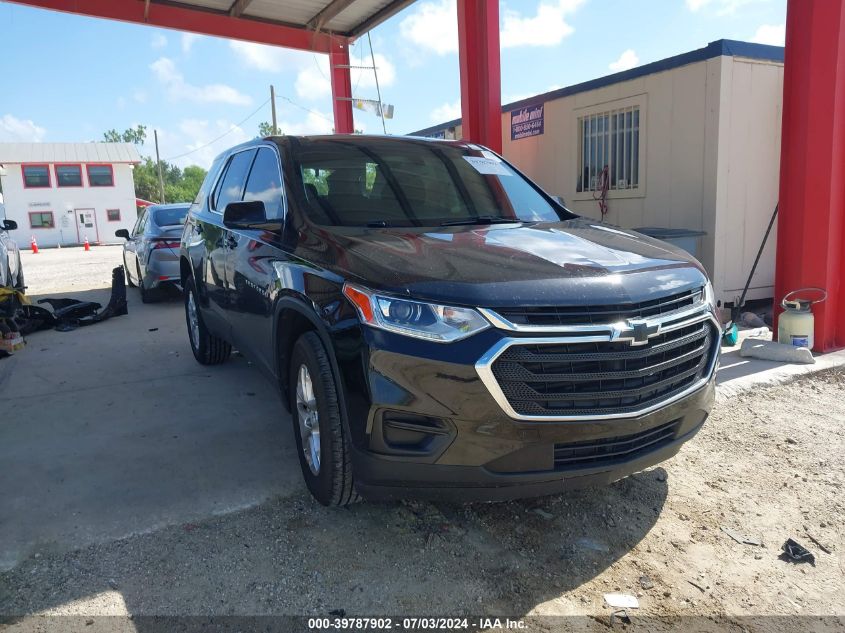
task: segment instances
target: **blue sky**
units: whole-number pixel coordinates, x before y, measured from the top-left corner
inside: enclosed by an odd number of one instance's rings
[[[332,130],[327,58],[324,56],[33,9],[0,1],[0,54],[5,61],[0,102],[0,141],[100,141],[103,130],[144,124],[159,130],[162,157],[183,166],[190,164],[208,165],[214,156],[227,147],[257,135],[258,122],[270,119],[269,84],[276,86],[280,127],[285,133],[324,133]],[[721,37],[782,45],[787,0],[501,0],[502,83],[503,103],[626,69],[700,47]],[[372,31],[383,101],[395,105],[395,118],[388,121],[388,133],[402,134],[459,116],[459,92],[455,0],[421,0]],[[355,97],[377,98],[371,70],[352,76]],[[374,133],[382,131],[380,121],[372,114],[356,111],[356,127]],[[365,37],[352,49],[353,64],[371,65]],[[153,152],[148,144],[141,153]]]

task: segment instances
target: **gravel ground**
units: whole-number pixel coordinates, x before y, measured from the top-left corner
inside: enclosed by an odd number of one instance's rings
[[[33,254],[28,249],[21,251],[22,262],[28,294],[47,295],[64,294],[100,288],[105,288],[111,285],[111,268],[122,264],[122,246],[118,245],[102,246],[92,246],[90,251],[86,252],[82,247],[74,247],[58,249],[43,249],[37,254]]]
[[[303,493],[276,499],[250,510],[59,555],[36,555],[0,578],[0,613],[21,616],[39,613],[89,615],[327,614],[341,608],[348,614],[405,613],[609,616],[602,594],[613,590],[639,595],[641,615],[845,615],[845,558],[843,554],[843,440],[845,375],[831,372],[744,396],[718,407],[704,430],[671,461],[608,487],[535,500],[489,505],[455,506],[435,503],[359,504],[346,509],[324,509]],[[793,537],[816,554],[816,566],[790,564],[777,558],[785,538]],[[726,527],[762,541],[762,546],[738,544],[720,528]]]
[[[738,618],[763,615],[838,616],[824,631],[845,628],[844,460],[845,374],[830,370],[780,386],[757,390],[718,404],[705,428],[673,460],[604,488],[512,503],[462,506],[434,503],[363,503],[344,509],[326,509],[314,503],[301,485],[295,494],[279,496],[249,509],[66,552],[38,551],[0,577],[0,615],[37,628],[40,614],[94,615],[254,615],[258,614],[359,615],[416,613],[433,615],[504,614],[515,616],[582,615],[608,625],[611,611],[602,599],[606,592],[622,591],[639,596],[638,616],[693,616],[729,618],[738,630],[784,630],[784,621],[772,618],[750,622]],[[92,274],[108,286],[108,268],[119,263],[120,249],[99,246],[89,253],[68,248],[42,269],[26,273],[33,294],[66,291],[81,275],[67,266],[100,262]],[[815,566],[780,561],[780,545],[790,536],[816,554]],[[736,543],[722,527],[761,541],[761,546]]]

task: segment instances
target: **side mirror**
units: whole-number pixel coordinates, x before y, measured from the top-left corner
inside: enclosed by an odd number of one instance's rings
[[[8,231],[16,230],[18,227],[17,221],[6,219],[4,219],[2,225],[3,230]]]
[[[225,227],[235,229],[264,228],[268,223],[265,206],[262,201],[251,201],[247,202],[233,202],[228,204],[225,208],[223,215],[223,223]]]
[[[553,197],[552,195],[552,199],[560,205],[566,208],[566,204],[564,198],[558,195],[554,195]]]
[[[118,229],[120,230],[115,231],[115,236],[123,238],[127,240],[130,239],[130,235],[128,230],[126,229]]]

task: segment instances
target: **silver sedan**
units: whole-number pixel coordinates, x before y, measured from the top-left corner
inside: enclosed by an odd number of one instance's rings
[[[129,287],[139,287],[143,303],[149,303],[158,299],[161,289],[165,286],[178,284],[180,280],[179,255],[180,240],[189,206],[188,204],[171,204],[167,205],[154,205],[146,208],[141,214],[131,232],[126,229],[116,231],[115,236],[125,238],[123,256],[124,266]]]

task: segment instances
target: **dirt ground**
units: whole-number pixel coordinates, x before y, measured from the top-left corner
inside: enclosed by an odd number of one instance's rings
[[[434,503],[361,503],[345,509],[325,509],[314,502],[302,486],[243,510],[66,551],[37,551],[0,577],[0,615],[12,618],[12,628],[39,622],[34,614],[95,615],[356,615],[397,614],[526,616],[539,631],[563,628],[559,621],[538,616],[580,615],[606,631],[611,612],[602,594],[618,591],[637,595],[640,609],[630,612],[634,619],[652,616],[701,616],[704,623],[720,618],[735,630],[793,631],[780,618],[745,619],[749,616],[839,616],[818,625],[825,631],[845,628],[845,540],[843,488],[845,484],[845,373],[829,371],[745,394],[718,405],[703,430],[670,461],[604,488],[511,503],[462,506]],[[781,561],[781,545],[790,536],[816,554],[815,566]],[[722,527],[761,542],[760,546],[735,542]],[[809,619],[800,621],[806,630],[816,626]]]

